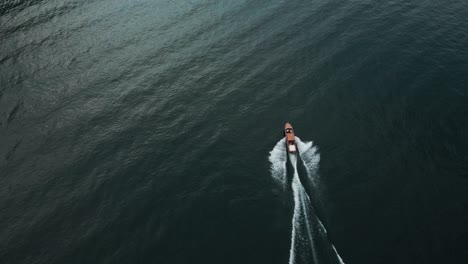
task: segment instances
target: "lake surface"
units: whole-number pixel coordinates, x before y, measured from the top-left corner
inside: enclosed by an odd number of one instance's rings
[[[0,263],[318,263],[346,263],[465,263],[468,258],[468,4],[465,0],[436,1],[330,0],[213,1],[84,0],[7,0],[0,2]],[[280,150],[283,177],[279,184],[271,154],[279,149],[285,121],[291,122],[303,145],[314,150],[314,164],[308,163],[305,147],[296,160]]]

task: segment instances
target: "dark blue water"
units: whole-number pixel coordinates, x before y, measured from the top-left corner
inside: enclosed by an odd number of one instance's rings
[[[331,244],[345,263],[465,263],[468,255],[468,2],[462,0],[444,1],[317,0],[226,1],[70,0],[38,1],[7,0],[0,2],[0,263],[291,263],[294,228],[294,211],[303,216],[297,228],[297,263],[332,263],[337,260]],[[320,159],[314,177],[308,177],[307,162],[299,160],[297,183],[290,163],[282,186],[271,174],[270,153],[282,136],[282,126],[289,120],[303,142],[313,141]]]

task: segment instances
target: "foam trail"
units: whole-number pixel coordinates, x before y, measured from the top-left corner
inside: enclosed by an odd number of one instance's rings
[[[300,181],[297,169],[297,158],[296,154],[290,154],[289,157],[294,170],[294,174],[292,182],[292,186],[294,199],[294,210],[292,222],[292,231],[290,253],[289,264],[302,263],[309,263],[312,259],[314,263],[319,263],[319,259],[316,253],[317,251],[314,246],[313,241],[313,228],[310,222],[310,201]]]
[[[312,183],[315,188],[318,181],[318,170],[319,166],[318,165],[320,161],[320,155],[318,154],[318,150],[316,146],[314,146],[312,142],[301,142],[300,138],[296,137],[296,142],[300,156],[300,157],[303,162],[307,172],[308,178]],[[320,220],[317,216],[315,216],[320,232],[324,237],[328,239],[328,237],[326,229]],[[330,242],[331,247],[337,259],[340,264],[344,264],[344,263],[341,257],[338,253],[334,245]]]
[[[292,231],[289,264],[312,263],[344,263],[334,247],[328,239],[327,232],[325,228],[314,212],[310,199],[301,182],[297,168],[297,154],[289,154],[289,158],[294,171],[292,182],[292,186],[294,201],[294,210],[292,222]],[[315,188],[318,178],[318,164],[320,160],[320,156],[317,151],[317,147],[313,146],[312,142],[303,142],[296,136],[296,140],[300,157],[306,169],[308,177]],[[281,139],[270,153],[269,160],[271,164],[271,172],[274,179],[284,187],[287,187],[287,172],[286,168],[287,158],[285,143],[285,139]]]
[[[320,160],[320,156],[318,153],[318,148],[312,144],[314,142],[302,142],[299,137],[295,137],[296,142],[300,156],[300,157],[303,162],[307,172],[308,178],[312,183],[315,188],[318,180],[318,173],[317,173],[319,165]]]

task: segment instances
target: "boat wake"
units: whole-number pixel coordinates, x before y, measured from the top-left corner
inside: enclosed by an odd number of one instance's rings
[[[317,172],[320,159],[317,149],[311,142],[303,142],[296,136],[296,143],[298,147],[299,155],[289,153],[289,158],[294,171],[292,182],[292,188],[294,200],[294,210],[292,222],[292,230],[289,264],[310,263],[344,263],[333,245],[329,240],[325,228],[315,213],[307,193],[300,179],[297,167],[297,157],[301,159],[306,169],[307,175],[307,180],[311,182],[313,187],[317,185],[318,176]],[[270,153],[271,173],[273,178],[286,189],[287,185],[287,171],[286,167],[287,159],[287,154],[284,139],[281,139]]]

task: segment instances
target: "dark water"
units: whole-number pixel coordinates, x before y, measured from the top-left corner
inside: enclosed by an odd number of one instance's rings
[[[288,263],[291,243],[291,220],[294,206],[291,188],[281,189],[270,176],[268,154],[281,137],[284,121],[291,121],[302,140],[313,140],[320,153],[320,185],[315,188],[305,186],[330,238],[345,263],[464,263],[468,261],[468,23],[468,4],[465,0],[355,1],[332,0],[302,1],[200,1],[99,0],[9,1],[0,2],[0,263]]]

